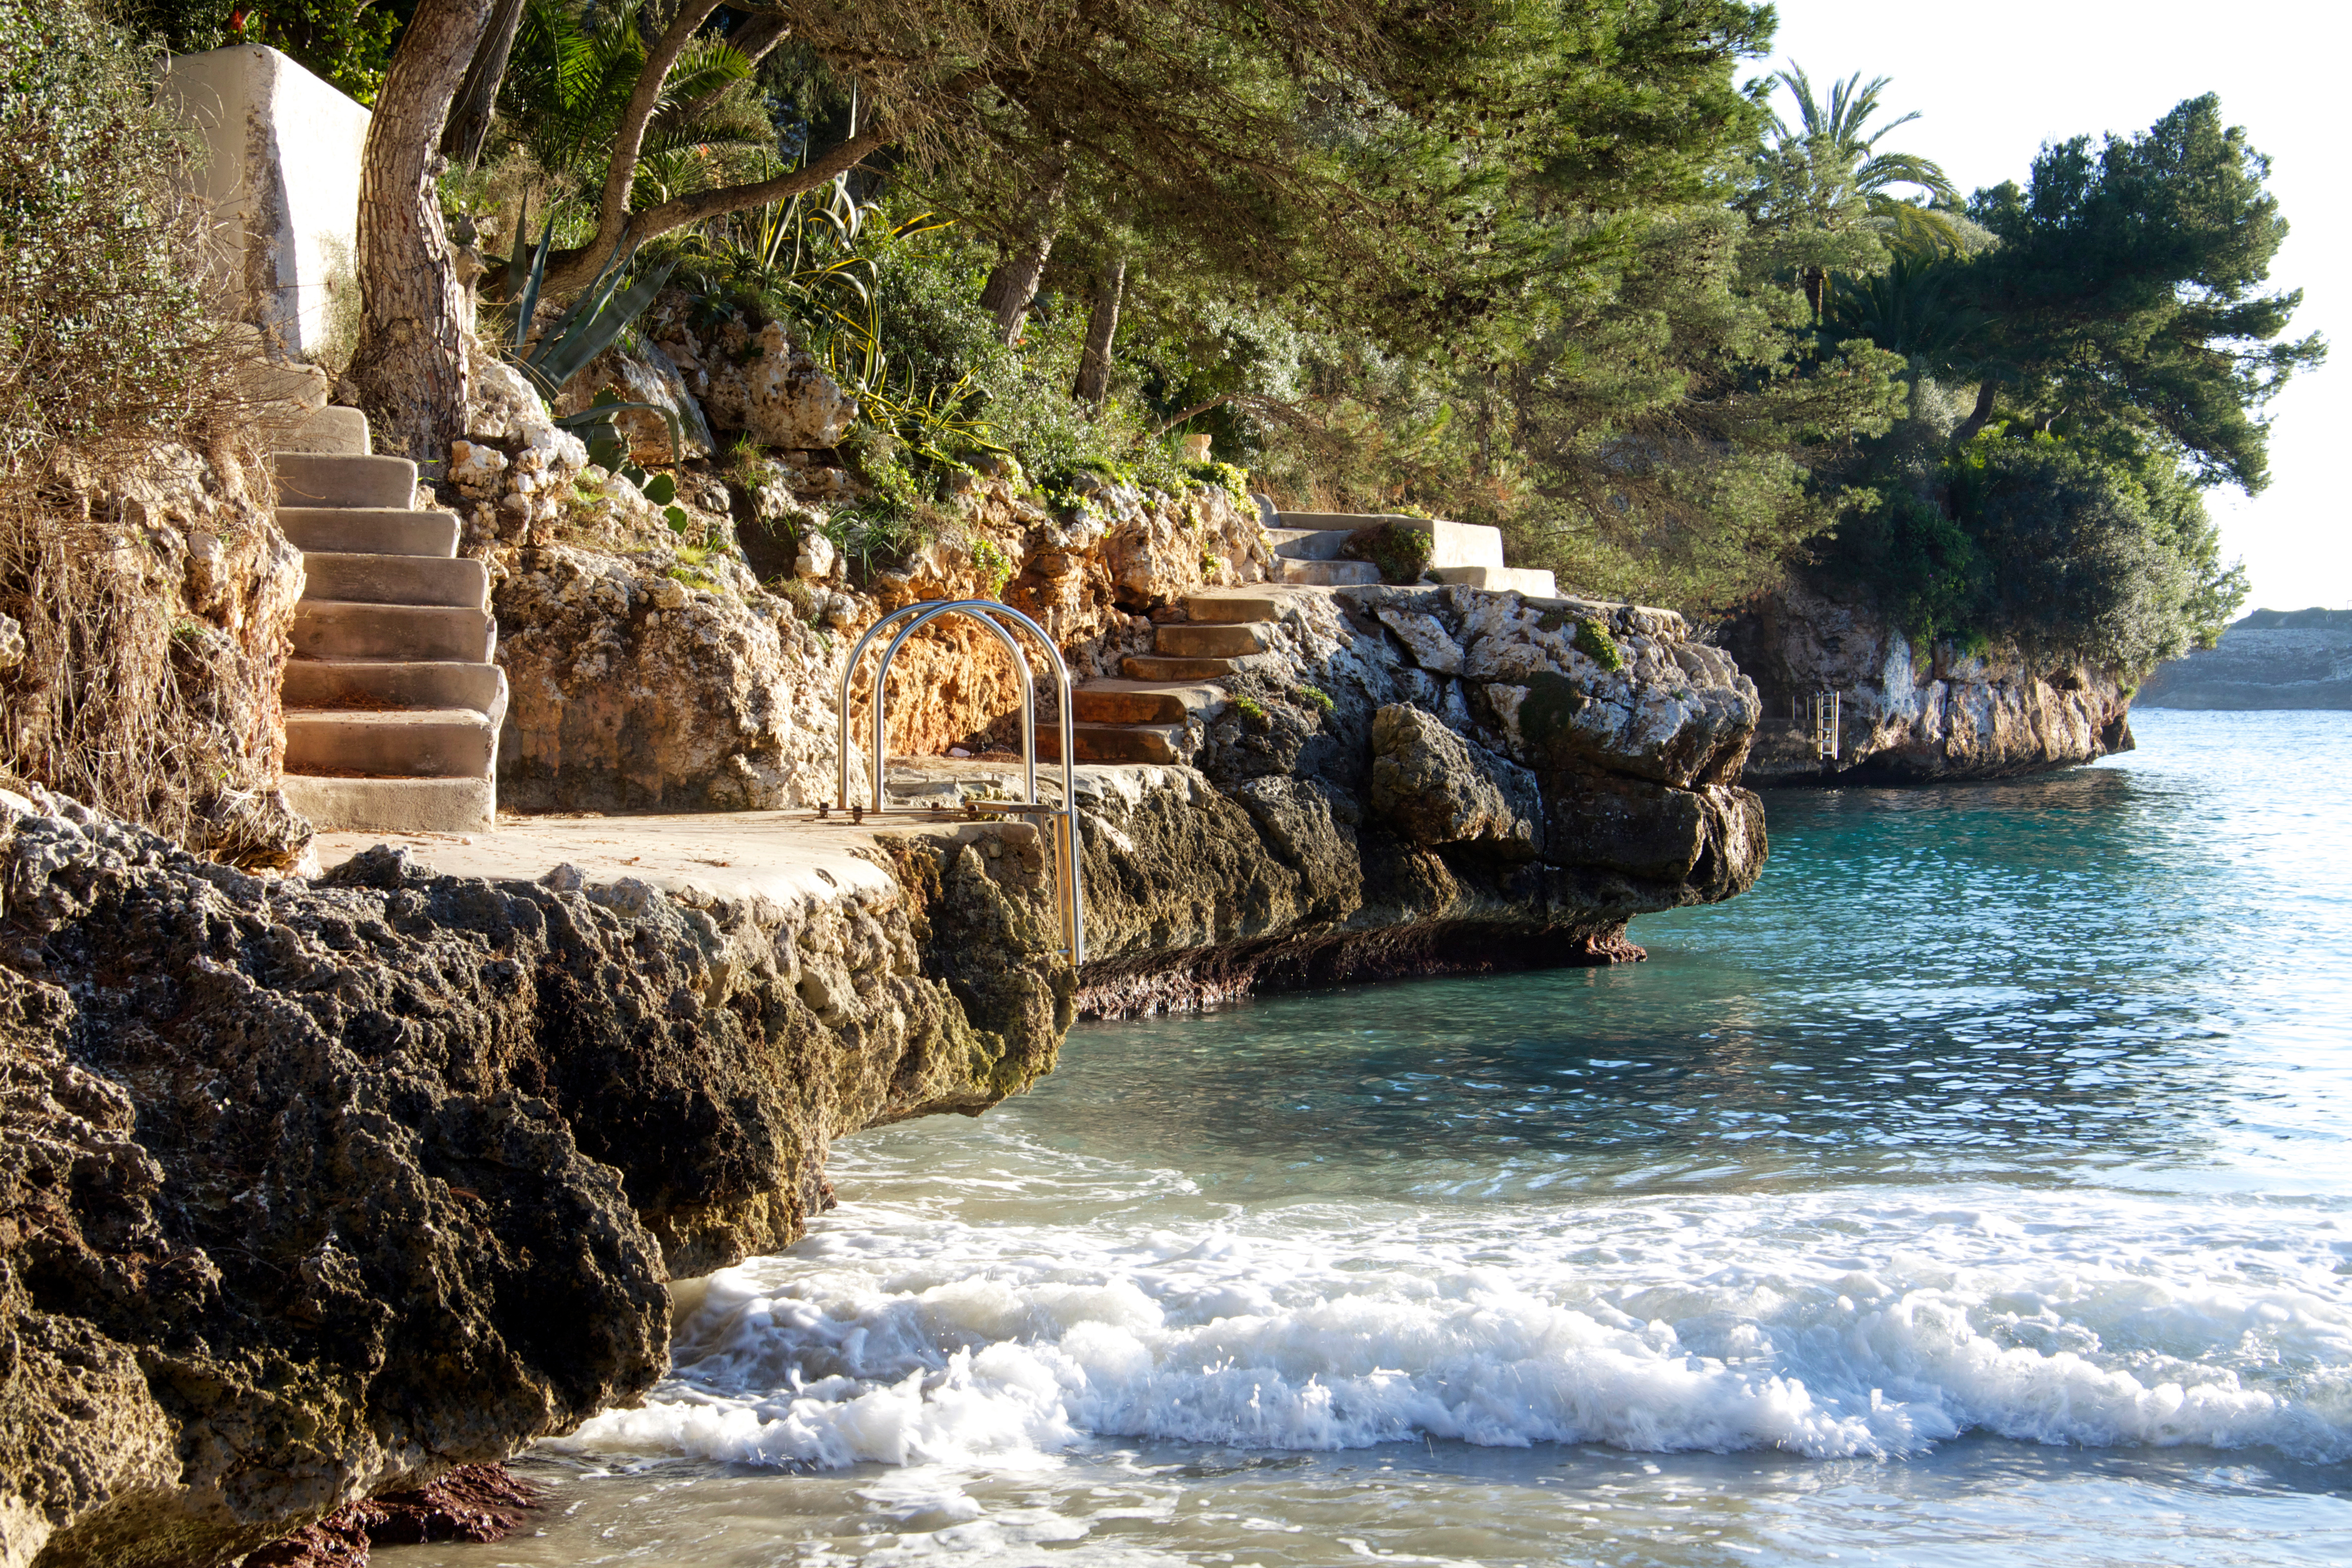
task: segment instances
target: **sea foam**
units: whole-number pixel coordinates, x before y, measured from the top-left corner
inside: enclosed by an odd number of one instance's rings
[[[1302,1204],[1188,1228],[1105,1221],[972,1224],[881,1205],[827,1220],[798,1250],[715,1275],[677,1333],[673,1373],[642,1408],[603,1414],[564,1444],[578,1450],[677,1453],[749,1463],[1032,1466],[1082,1438],[1145,1438],[1322,1451],[1428,1436],[1486,1445],[1601,1443],[1635,1450],[1775,1448],[1810,1457],[1904,1456],[1971,1431],[2052,1444],[2264,1447],[2318,1461],[2352,1457],[2352,1229],[2325,1211],[2108,1193],[1875,1189],[1452,1211],[1399,1204]]]

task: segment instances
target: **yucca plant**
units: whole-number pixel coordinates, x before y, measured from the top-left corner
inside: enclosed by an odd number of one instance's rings
[[[526,274],[521,271],[520,253],[509,262],[508,276],[524,279],[516,308],[512,358],[551,404],[581,370],[612,346],[631,322],[647,308],[667,280],[675,263],[659,264],[624,290],[621,286],[635,250],[625,234],[589,288],[533,340],[532,330],[552,239],[553,219],[546,224]],[[601,396],[591,408],[553,419],[558,427],[578,431],[593,448],[620,442],[613,416],[625,409],[642,409],[660,416],[669,434],[674,463],[683,456],[683,429],[676,412],[659,405]]]

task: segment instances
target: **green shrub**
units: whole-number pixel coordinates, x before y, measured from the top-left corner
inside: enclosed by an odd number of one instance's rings
[[[1597,618],[1586,618],[1579,622],[1572,646],[1611,673],[1622,671],[1627,666],[1622,654],[1606,625]]]
[[[1272,727],[1272,715],[1263,703],[1246,694],[1234,698],[1232,707],[1248,728],[1258,732],[1265,732]]]
[[[1335,712],[1336,704],[1331,696],[1320,689],[1311,685],[1303,685],[1297,689],[1296,695],[1304,702],[1326,715]]]
[[[1402,585],[1419,582],[1427,570],[1433,554],[1433,532],[1392,521],[1356,530],[1342,545],[1340,552],[1346,558],[1369,562],[1377,565],[1385,583]]]

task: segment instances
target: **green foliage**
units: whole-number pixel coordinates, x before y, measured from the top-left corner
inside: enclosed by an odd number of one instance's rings
[[[1340,555],[1349,559],[1369,562],[1378,566],[1384,582],[1395,584],[1410,584],[1420,581],[1433,556],[1433,534],[1430,531],[1393,522],[1385,522],[1355,531],[1340,546]]]
[[[987,538],[975,538],[971,546],[971,563],[983,578],[983,596],[992,599],[999,598],[1017,569],[1017,562],[1007,552]]]
[[[2105,424],[2182,452],[2200,483],[2234,482],[2252,493],[2267,481],[2267,427],[2256,415],[2294,373],[2319,365],[2326,351],[2316,337],[2281,342],[2301,294],[2260,291],[2287,226],[2263,184],[2270,165],[2236,127],[2224,127],[2216,98],[2186,100],[2143,134],[2129,138],[2078,138],[2043,148],[2027,183],[1977,192],[1969,213],[2001,242],[1966,268],[1972,302],[1993,319],[1990,344],[1976,355],[2011,406],[2082,429]]]
[[[1580,621],[1571,646],[1596,662],[1605,671],[1615,673],[1625,668],[1625,660],[1608,626],[1599,619],[1586,618]]]
[[[395,8],[355,5],[347,0],[133,0],[115,12],[124,23],[156,38],[175,54],[196,53],[242,43],[274,47],[362,104],[373,104],[388,66],[403,15]]]
[[[1336,705],[1334,700],[1328,692],[1312,685],[1303,685],[1296,689],[1295,696],[1324,715],[1328,715],[1335,711]]]
[[[1232,706],[1234,710],[1249,729],[1262,733],[1271,730],[1273,721],[1271,713],[1262,702],[1248,695],[1240,695],[1233,698]]]
[[[208,417],[222,399],[223,332],[207,319],[198,283],[201,216],[180,192],[201,148],[152,105],[154,61],[76,4],[47,7],[6,0],[0,13],[0,463],[13,470],[64,442],[83,443],[118,435],[177,433]]]
[[[1188,465],[1184,468],[1186,476],[1205,487],[1221,489],[1246,514],[1255,510],[1248,487],[1248,470],[1232,463],[1213,461]]]

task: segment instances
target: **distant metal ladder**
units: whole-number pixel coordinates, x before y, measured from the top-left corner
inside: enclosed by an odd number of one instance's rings
[[[1813,743],[1818,758],[1826,765],[1836,763],[1840,756],[1841,721],[1841,694],[1832,689],[1813,693],[1807,700]]]
[[[1027,616],[994,600],[925,601],[902,607],[878,619],[856,644],[843,668],[838,702],[836,807],[848,809],[852,686],[867,648],[887,630],[904,622],[883,651],[872,682],[873,813],[922,808],[888,805],[887,796],[887,679],[892,660],[910,637],[934,620],[955,615],[979,623],[1002,641],[1011,658],[1020,686],[1024,796],[1018,802],[975,802],[982,810],[1048,818],[1066,951],[1075,967],[1084,963],[1083,903],[1074,770],[1073,687],[1066,663],[1049,635]],[[1030,634],[1045,651],[1056,685],[1063,798],[1059,806],[1039,800],[1037,788],[1035,689],[1032,671],[1019,642],[999,619]]]

